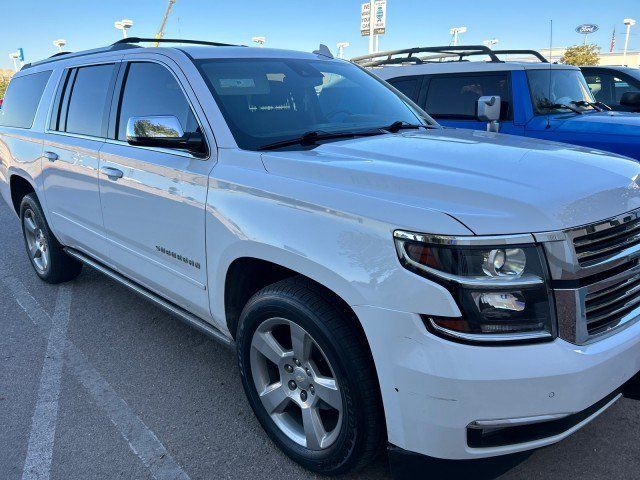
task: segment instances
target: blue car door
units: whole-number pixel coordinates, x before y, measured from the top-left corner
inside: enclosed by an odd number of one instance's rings
[[[524,135],[524,125],[520,125],[514,122],[514,108],[511,83],[510,72],[506,71],[491,71],[481,72],[429,75],[424,87],[426,91],[424,102],[421,106],[442,125],[452,127],[479,130],[486,130],[487,123],[477,119],[477,100],[482,96],[499,95],[502,103],[501,109],[500,132],[509,134]]]

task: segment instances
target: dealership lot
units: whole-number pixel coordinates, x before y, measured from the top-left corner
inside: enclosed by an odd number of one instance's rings
[[[3,202],[0,206],[0,436],[0,479],[21,479],[25,465],[48,461],[37,453],[46,450],[46,441],[52,442],[51,479],[92,478],[152,478],[215,479],[222,478],[281,479],[316,478],[284,457],[271,443],[255,419],[244,396],[232,352],[179,322],[98,273],[86,269],[77,281],[58,288],[40,282],[27,262],[17,219]],[[635,478],[640,467],[640,403],[623,399],[594,422],[561,444],[521,456],[481,463],[433,465],[449,477],[458,472],[488,478]],[[382,458],[355,478],[386,479],[391,477]],[[52,347],[58,345],[65,353],[63,362]],[[51,375],[57,364],[61,369],[59,376]],[[58,388],[60,395],[47,395]]]

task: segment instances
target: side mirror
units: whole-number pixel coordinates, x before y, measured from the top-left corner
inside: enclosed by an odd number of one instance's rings
[[[501,96],[481,96],[477,102],[477,116],[480,121],[493,122],[499,121],[501,112]]]
[[[203,136],[199,133],[192,133],[186,134],[177,118],[171,115],[165,116],[156,116],[130,117],[127,122],[126,135],[127,142],[132,145],[176,149],[184,149],[196,154],[202,155],[205,151],[205,144]]]
[[[631,107],[637,110],[640,110],[640,92],[626,92],[621,96],[620,104],[626,106]]]

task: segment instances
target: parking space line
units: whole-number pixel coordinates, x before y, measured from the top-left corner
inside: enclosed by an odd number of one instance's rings
[[[70,340],[66,339],[62,348],[66,351],[66,360],[76,377],[90,395],[95,403],[103,412],[127,442],[130,448],[149,470],[156,480],[189,480],[189,476],[184,471],[174,460],[152,430],[148,428],[145,424],[93,366],[79,349]],[[27,315],[40,330],[43,335],[47,335],[49,326],[53,324],[49,315],[42,308],[17,278],[11,276],[0,279],[12,293],[17,302]],[[30,477],[39,479],[44,477]]]
[[[66,342],[66,333],[69,320],[69,313],[72,291],[72,286],[66,285],[59,288],[54,314],[51,323],[46,351],[41,373],[37,399],[33,416],[26,458],[23,470],[22,480],[28,480],[34,479],[43,480],[49,479],[58,412],[58,403]]]

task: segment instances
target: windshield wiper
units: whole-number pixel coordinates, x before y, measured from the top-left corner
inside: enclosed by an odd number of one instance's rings
[[[429,126],[422,124],[414,124],[404,121],[396,121],[388,125],[380,128],[391,133],[396,133],[401,130],[406,129],[417,129],[424,128],[428,130]]]
[[[575,113],[579,114],[583,114],[583,112],[576,108],[569,105],[558,103],[554,103],[556,104],[545,105],[544,108],[553,109],[558,109],[562,108],[567,109]]]
[[[273,150],[295,145],[308,146],[315,145],[318,141],[345,138],[353,138],[380,135],[385,132],[380,129],[371,129],[373,130],[353,131],[345,131],[329,132],[321,130],[316,130],[307,132],[300,136],[290,139],[280,141],[260,146],[256,149],[260,151],[269,150]]]
[[[583,100],[578,100],[580,101],[572,101],[569,103],[579,106],[587,107],[591,107],[598,111],[599,112],[603,111],[603,108],[599,103],[591,102]]]

